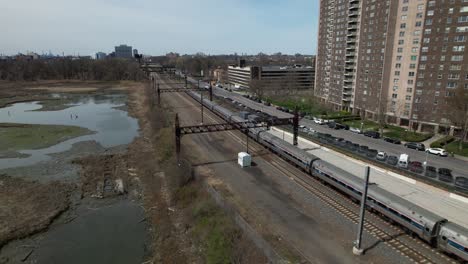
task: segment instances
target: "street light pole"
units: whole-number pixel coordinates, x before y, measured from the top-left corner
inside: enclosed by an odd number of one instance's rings
[[[365,252],[364,251],[361,247],[362,241],[362,236],[364,221],[365,212],[367,196],[368,186],[369,182],[370,168],[369,166],[366,166],[365,171],[365,183],[364,188],[362,193],[362,197],[360,211],[360,219],[358,229],[357,239],[354,244],[353,250],[353,254],[357,255],[361,255]]]

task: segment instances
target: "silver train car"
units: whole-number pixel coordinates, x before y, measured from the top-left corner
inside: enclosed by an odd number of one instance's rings
[[[456,224],[448,222],[441,227],[437,243],[437,247],[442,250],[450,253],[468,262],[468,234],[466,233],[466,229]]]
[[[397,223],[412,234],[415,234],[428,243],[447,253],[451,254],[465,261],[468,261],[468,230],[461,226],[447,221],[445,218],[433,213],[375,185],[370,185],[368,191],[367,207],[372,211],[380,214],[392,222]],[[283,158],[299,167],[310,175],[315,177],[356,200],[360,200],[362,195],[363,179],[352,174],[325,161],[321,160],[315,156],[284,141],[277,137],[272,135],[261,128],[249,129],[249,136],[258,142]],[[208,100],[203,99],[203,105],[227,121],[239,122],[246,121],[229,110],[222,107]],[[191,97],[199,102],[201,99],[200,95],[194,92],[187,92]]]

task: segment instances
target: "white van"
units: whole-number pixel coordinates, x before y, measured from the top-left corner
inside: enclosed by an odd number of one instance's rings
[[[409,157],[409,155],[407,154],[401,154],[398,162],[398,167],[403,168],[408,168],[410,162]]]

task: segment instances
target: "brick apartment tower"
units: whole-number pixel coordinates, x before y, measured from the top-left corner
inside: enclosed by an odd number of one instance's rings
[[[331,105],[337,110],[346,110],[374,120],[384,116],[388,122],[418,130],[439,131],[440,126],[450,127],[452,123],[448,106],[448,98],[454,94],[454,89],[460,87],[468,89],[468,51],[465,47],[468,37],[468,0],[321,0],[316,76],[315,95]]]

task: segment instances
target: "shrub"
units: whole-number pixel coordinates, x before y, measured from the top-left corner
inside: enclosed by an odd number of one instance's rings
[[[433,148],[442,148],[447,145],[456,140],[455,139],[453,136],[448,136],[433,142],[430,146]]]

